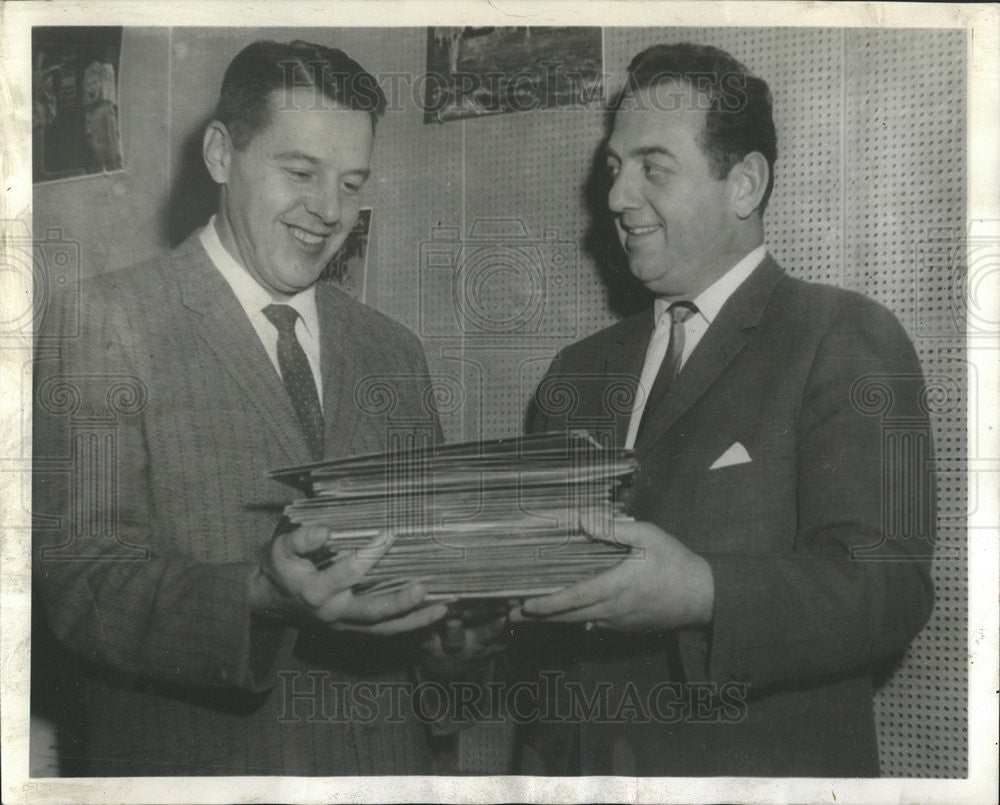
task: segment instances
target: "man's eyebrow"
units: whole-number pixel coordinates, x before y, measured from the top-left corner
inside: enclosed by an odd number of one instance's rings
[[[648,156],[665,156],[672,159],[677,160],[676,154],[666,147],[657,145],[649,145],[635,148],[630,153],[631,156],[642,158]],[[614,149],[607,145],[603,149],[606,156],[621,160],[620,156]]]
[[[315,166],[322,164],[322,159],[301,151],[290,151],[273,155],[273,159],[277,161],[304,161]],[[371,172],[369,168],[359,168],[345,172],[352,174],[357,175],[365,179],[369,178]]]
[[[676,154],[669,149],[665,147],[657,145],[650,145],[648,146],[642,146],[632,150],[632,154],[637,157],[654,156],[665,156],[675,160],[677,159]]]
[[[293,160],[304,161],[314,165],[320,164],[322,160],[314,156],[301,151],[290,151],[275,154],[273,158],[280,161],[286,161]]]

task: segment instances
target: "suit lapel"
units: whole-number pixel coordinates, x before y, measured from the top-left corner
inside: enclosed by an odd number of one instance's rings
[[[303,433],[281,380],[245,312],[226,281],[217,270],[195,234],[190,237],[173,255],[183,304],[201,316],[197,332],[256,409],[287,456],[290,463],[309,462],[309,454]]]
[[[645,360],[645,355],[654,325],[654,315],[651,309],[635,317],[634,324],[622,333],[615,343],[604,355],[603,377],[617,377],[623,375],[630,393],[624,397],[629,401],[627,406],[614,406],[613,411],[615,422],[616,446],[624,445],[631,417],[631,409],[637,393],[638,384]]]
[[[769,254],[763,261],[727,301],[685,364],[656,411],[647,412],[649,419],[636,445],[636,455],[640,460],[670,428],[709,388],[746,344],[764,312],[775,285],[784,273]]]
[[[362,358],[371,352],[373,344],[364,342],[364,335],[351,329],[347,300],[337,291],[321,283],[317,285],[316,298],[320,321],[321,357],[323,381],[323,401],[325,425],[325,454],[331,457],[353,453],[355,444],[366,432],[363,421],[364,414],[356,398],[356,394],[366,376],[371,373],[370,365]]]

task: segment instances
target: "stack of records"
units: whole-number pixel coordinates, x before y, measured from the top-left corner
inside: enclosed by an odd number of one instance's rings
[[[610,521],[621,516],[621,488],[629,483],[636,466],[631,450],[604,448],[586,432],[575,431],[482,442],[471,442],[349,458],[274,471],[270,476],[300,489],[308,496],[289,505],[284,512],[294,525],[320,525],[332,530],[322,562],[362,550],[387,529],[395,535],[394,543],[355,590],[374,594],[393,590],[415,580],[425,584],[430,599],[520,598],[552,592],[616,565],[630,552],[626,546],[592,539],[580,529],[580,511]]]

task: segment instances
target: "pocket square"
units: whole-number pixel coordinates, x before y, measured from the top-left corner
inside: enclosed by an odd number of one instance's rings
[[[750,463],[752,460],[745,447],[739,442],[734,442],[708,469],[713,470],[735,465]]]

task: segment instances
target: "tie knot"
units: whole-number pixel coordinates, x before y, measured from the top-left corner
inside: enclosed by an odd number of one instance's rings
[[[684,323],[693,315],[697,312],[697,306],[692,302],[684,300],[676,302],[670,304],[666,312],[669,316],[669,321],[673,324]]]
[[[262,309],[263,313],[279,332],[289,332],[294,333],[295,324],[300,314],[293,307],[283,304],[271,304]]]

